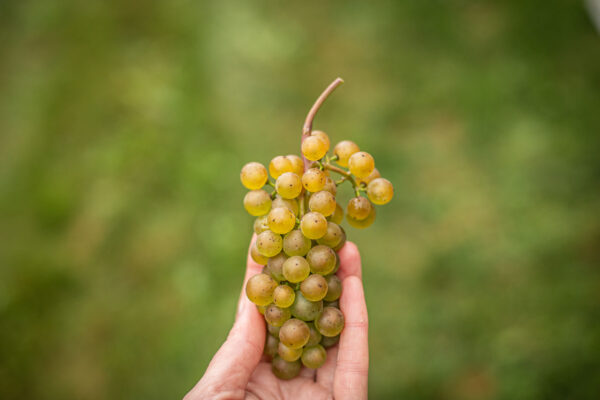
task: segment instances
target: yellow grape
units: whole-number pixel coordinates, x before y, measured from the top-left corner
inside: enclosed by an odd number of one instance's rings
[[[272,205],[271,208],[273,209],[281,207],[285,207],[289,209],[291,211],[297,216],[299,212],[299,208],[298,201],[295,199],[285,199],[278,195],[277,195],[275,199],[272,201]]]
[[[268,230],[261,233],[257,236],[256,245],[259,252],[263,255],[267,257],[272,257],[276,255],[281,252],[282,248],[282,243],[283,241],[281,235],[275,233],[269,230]]]
[[[302,364],[307,368],[316,369],[320,368],[326,361],[327,357],[327,353],[323,346],[319,344],[315,344],[317,345],[307,347],[306,346],[302,352],[301,359]]]
[[[329,217],[330,221],[340,225],[343,220],[344,214],[343,208],[336,201],[336,208],[333,214]]]
[[[295,292],[290,286],[286,285],[280,285],[275,288],[273,295],[273,303],[279,307],[284,308],[288,308],[293,304],[295,297]]]
[[[276,354],[272,361],[272,371],[274,375],[280,379],[287,380],[291,379],[297,376],[301,370],[302,366],[301,362],[298,360],[291,362],[286,361],[277,355]]]
[[[277,156],[273,158],[269,164],[269,172],[272,177],[276,179],[282,174],[286,172],[291,172],[294,170],[292,162],[284,156]]]
[[[270,304],[265,310],[264,315],[265,319],[269,325],[276,326],[282,326],[286,321],[290,319],[291,315],[291,312],[289,308],[280,308],[274,304]]]
[[[342,228],[337,224],[332,221],[328,222],[327,232],[321,239],[317,239],[317,243],[328,246],[334,248],[339,245],[344,235]]]
[[[285,172],[278,177],[276,181],[275,187],[277,192],[282,198],[287,199],[293,199],[297,197],[301,193],[302,189],[301,178],[296,174],[292,172]]]
[[[251,257],[254,261],[260,265],[264,265],[263,266],[267,264],[269,258],[261,254],[258,250],[256,246],[256,244],[253,244],[250,251]]]
[[[247,188],[253,190],[262,188],[268,180],[268,176],[266,168],[261,164],[257,162],[250,162],[243,166],[240,174],[240,178],[243,185]]]
[[[279,208],[275,208],[270,211],[268,215],[268,221],[270,230],[276,233],[281,234],[285,234],[291,231],[294,227],[296,222],[296,218],[293,212],[286,207],[281,207]]]
[[[328,178],[327,176],[325,185],[322,190],[327,191],[334,195],[334,197],[337,193],[337,187],[334,181],[329,176]]]
[[[300,349],[308,342],[310,335],[310,328],[304,321],[295,318],[291,318],[284,323],[280,330],[279,335],[280,342],[293,349]]]
[[[265,306],[271,303],[273,299],[273,293],[278,283],[268,275],[261,273],[251,276],[246,285],[246,294],[250,301],[259,306]]]
[[[315,326],[323,336],[332,337],[340,334],[344,326],[344,317],[342,313],[339,309],[332,307],[324,307],[323,311],[319,316],[314,322]],[[281,330],[280,335],[281,337]]]
[[[292,283],[297,283],[301,282],[309,276],[310,272],[310,267],[307,260],[303,257],[299,256],[292,256],[285,260],[284,264],[283,262],[282,273],[286,280]]]
[[[364,183],[366,185],[375,179],[381,177],[381,175],[378,170],[377,168],[374,168],[372,172],[366,177],[357,179],[357,183],[362,184]]]
[[[337,256],[334,250],[328,246],[322,245],[317,245],[310,250],[307,254],[306,259],[310,267],[310,271],[314,274],[327,275],[331,273],[336,266],[337,260]]]
[[[311,246],[311,240],[305,237],[300,230],[293,230],[284,236],[283,243],[283,250],[286,255],[291,256],[304,256],[310,250]]]
[[[298,360],[301,356],[303,352],[303,349],[301,348],[294,349],[287,346],[281,342],[279,342],[278,347],[278,355],[283,359],[286,361],[291,362]]]
[[[336,208],[336,203],[334,195],[327,191],[320,191],[311,195],[309,202],[309,209],[312,211],[317,212],[321,214],[326,217],[332,215]]]
[[[350,200],[347,207],[347,215],[356,220],[362,220],[368,217],[373,207],[369,200],[365,197],[359,196],[360,197],[355,197]]]
[[[322,300],[326,296],[328,288],[327,284],[327,280],[322,276],[318,274],[310,274],[300,285],[300,289],[303,295],[307,300],[312,301],[317,301]]]
[[[367,194],[369,198],[374,204],[381,205],[388,203],[393,198],[394,192],[393,186],[390,181],[384,178],[376,178],[369,183],[367,187]]]
[[[246,194],[243,201],[244,207],[249,214],[253,216],[261,216],[266,214],[270,211],[271,207],[271,196],[265,191],[261,189],[250,191]]]
[[[350,171],[352,174],[359,178],[363,178],[369,176],[373,172],[375,164],[373,157],[369,153],[361,151],[353,154],[349,159],[348,163]]]
[[[336,301],[340,298],[342,290],[342,283],[340,279],[335,275],[330,275],[325,278],[327,282],[328,288],[327,293],[323,300],[330,302]]]
[[[302,153],[308,160],[313,161],[319,160],[324,157],[328,150],[327,143],[322,139],[316,136],[307,136],[303,141],[301,147]]]
[[[302,183],[304,188],[310,192],[317,192],[323,189],[325,185],[327,180],[327,176],[324,172],[317,168],[309,168],[302,176]]]
[[[265,215],[257,217],[254,223],[254,232],[257,234],[269,229],[268,222],[268,215]]]
[[[348,167],[348,160],[352,155],[360,150],[358,146],[353,141],[345,140],[340,142],[335,146],[333,151],[334,155],[338,156],[337,164],[338,164],[344,167]]]
[[[327,221],[323,215],[317,212],[310,212],[305,214],[301,221],[300,227],[302,232],[307,238],[312,239],[318,239],[322,237],[326,234],[327,230]]]
[[[361,220],[357,220],[347,215],[346,218],[349,224],[355,228],[362,229],[363,229],[369,226],[374,222],[376,215],[376,211],[375,207],[372,207],[370,214],[365,219]]]
[[[293,172],[300,176],[302,176],[304,172],[304,164],[302,158],[296,155],[286,155],[288,156],[284,156],[292,163],[293,168],[291,172]]]
[[[311,132],[311,136],[315,136],[323,140],[325,143],[328,151],[330,147],[330,140],[328,136],[325,132],[318,130],[316,130]]]

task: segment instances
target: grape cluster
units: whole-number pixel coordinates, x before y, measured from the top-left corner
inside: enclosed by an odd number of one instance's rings
[[[338,185],[348,181],[352,184],[355,196],[348,202],[345,215],[349,225],[363,229],[373,223],[376,213],[374,205],[387,204],[393,198],[393,185],[381,176],[370,153],[361,151],[354,142],[345,140],[335,145],[332,157],[328,155],[330,140],[325,132],[311,130],[302,142],[301,151],[306,161],[296,155],[278,156],[272,159],[267,168],[258,162],[247,163],[241,170],[241,182],[249,191],[244,198],[243,204],[248,213],[256,217],[254,228],[257,238],[250,251],[252,259],[264,267],[262,272],[250,278],[246,286],[246,294],[264,316],[268,331],[264,351],[272,360],[272,371],[280,379],[290,379],[296,376],[303,365],[309,368],[319,368],[326,360],[326,348],[336,345],[344,326],[344,316],[337,303],[342,291],[342,283],[336,274],[340,265],[338,251],[345,245],[346,233],[340,225],[344,216],[344,211],[336,199]],[[341,175],[336,182],[332,177],[332,172]],[[265,190],[265,185],[275,188],[271,193]]]

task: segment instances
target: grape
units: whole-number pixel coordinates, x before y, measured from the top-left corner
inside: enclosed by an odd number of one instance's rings
[[[381,176],[381,175],[377,168],[374,168],[372,172],[366,177],[357,179],[357,182],[360,184],[364,183],[366,185],[376,178],[382,177]]]
[[[268,222],[268,215],[265,215],[257,217],[254,223],[254,231],[257,235],[269,229]]]
[[[262,190],[253,190],[248,192],[245,196],[243,201],[244,207],[249,214],[253,216],[261,216],[267,214],[270,210],[272,201],[270,195],[266,191]]]
[[[312,346],[319,344],[322,338],[322,336],[319,331],[315,328],[313,323],[307,323],[307,326],[308,324],[310,330],[310,334],[309,339],[305,346],[307,347]]]
[[[276,233],[281,234],[285,234],[291,231],[294,227],[296,223],[296,219],[294,213],[286,207],[276,208],[271,210],[268,215],[268,221],[270,230]]]
[[[240,176],[241,181],[244,186],[249,189],[253,190],[262,188],[265,184],[268,179],[267,169],[262,164],[255,162],[250,162],[243,166]]]
[[[366,218],[362,220],[357,220],[347,215],[347,220],[350,225],[356,228],[361,229],[365,228],[369,226],[374,222],[376,215],[376,211],[375,207],[372,207],[371,211],[367,218]]]
[[[278,340],[279,336],[279,332],[281,327],[277,327],[267,324],[267,329],[270,335],[271,335],[277,338]]]
[[[367,187],[367,194],[369,198],[374,204],[381,205],[388,203],[392,199],[394,192],[393,186],[387,179],[381,178],[376,178],[369,183]]]
[[[312,211],[317,212],[321,214],[326,217],[332,215],[336,208],[336,203],[334,195],[327,191],[320,191],[311,195],[309,202],[309,209]]]
[[[316,369],[320,367],[326,362],[327,354],[323,346],[316,344],[318,345],[307,347],[304,349],[301,356],[301,360],[303,365],[308,368]]]
[[[301,370],[302,366],[301,362],[298,360],[291,362],[286,361],[277,355],[273,358],[272,363],[272,371],[274,375],[280,379],[288,380],[293,378],[297,376]]]
[[[268,259],[267,265],[265,269],[265,273],[267,273],[274,279],[279,282],[286,280],[283,274],[283,263],[287,260],[287,256],[282,251],[276,255]]]
[[[327,176],[325,185],[322,190],[330,192],[331,194],[335,196],[337,193],[337,187],[334,181],[329,177],[328,178]]]
[[[344,212],[342,207],[336,201],[336,208],[334,212],[329,218],[331,222],[333,222],[337,224],[341,224],[342,221],[344,216]]]
[[[350,200],[348,204],[347,211],[347,215],[356,220],[362,220],[368,217],[373,206],[367,198],[360,196],[359,197],[355,197]]]
[[[260,265],[266,265],[268,261],[269,258],[262,255],[258,250],[255,243],[251,246],[250,252],[251,256],[251,257],[254,261]]]
[[[315,161],[323,158],[329,149],[326,142],[321,138],[317,136],[307,136],[303,141],[301,147],[302,154],[310,161]]]
[[[266,306],[262,305],[256,305],[257,309],[258,310],[260,314],[264,315],[265,309],[266,311]]]
[[[318,244],[325,245],[334,248],[339,244],[342,239],[344,234],[341,227],[337,224],[333,222],[328,222],[326,234],[321,238],[316,240]]]
[[[344,229],[340,226],[340,228],[342,232],[342,236],[340,241],[338,245],[332,248],[336,251],[336,252],[342,249],[346,242],[346,234]]]
[[[278,283],[268,275],[260,273],[251,277],[248,281],[246,287],[246,294],[250,301],[260,306],[265,306],[271,303],[273,299],[273,292]]]
[[[280,285],[275,288],[273,295],[273,303],[279,307],[285,308],[289,307],[293,304],[295,297],[295,292],[290,286],[286,285]]]
[[[303,295],[307,300],[312,301],[318,301],[323,299],[327,293],[328,290],[327,281],[323,276],[316,274],[310,274],[300,285],[300,289]]]
[[[317,192],[323,189],[325,185],[327,178],[326,174],[318,168],[310,168],[303,174],[301,179],[304,188],[310,192]]]
[[[287,158],[283,156],[277,156],[272,159],[269,165],[269,172],[272,177],[276,179],[282,174],[286,172],[292,172],[294,167],[291,161]]]
[[[344,326],[344,317],[342,313],[339,309],[332,307],[324,307],[322,312],[314,322],[316,327],[322,335],[330,337],[338,335],[342,330]],[[281,330],[280,332],[280,341],[281,339]]]
[[[302,176],[304,172],[304,164],[302,158],[296,155],[286,155],[288,156],[284,156],[291,162],[293,168],[291,172],[295,172],[298,176]]]
[[[280,342],[289,347],[293,349],[298,349],[304,346],[308,342],[310,335],[310,330],[307,324],[303,321],[299,319],[293,318],[286,321],[283,325],[280,330],[279,335]]]
[[[275,326],[282,326],[284,322],[290,319],[291,315],[291,311],[287,308],[281,308],[271,303],[266,309],[264,315],[265,319],[268,324]]]
[[[342,290],[342,283],[340,279],[335,275],[330,275],[325,278],[327,283],[328,290],[324,298],[325,301],[330,302],[336,301],[340,298]]]
[[[302,232],[307,238],[312,239],[318,239],[322,237],[326,234],[327,230],[327,221],[323,215],[319,213],[315,212],[310,212],[305,214],[301,221],[300,227]]]
[[[282,246],[283,240],[281,235],[275,233],[269,230],[260,233],[257,237],[256,242],[257,248],[261,254],[267,257],[272,257],[278,254],[282,250]]]
[[[311,247],[311,240],[305,237],[300,230],[294,230],[285,235],[283,242],[283,251],[289,256],[305,256]]]
[[[373,157],[369,153],[360,151],[353,154],[349,159],[348,163],[350,171],[352,174],[359,178],[363,178],[369,176],[373,172],[375,163]]]
[[[339,269],[340,265],[340,259],[338,254],[336,252],[336,263],[334,269],[328,274],[326,275],[328,276],[332,274],[336,274]]]
[[[311,132],[311,136],[315,136],[321,139],[325,142],[327,149],[331,148],[330,147],[330,140],[328,136],[325,132],[317,130]]]
[[[280,357],[286,361],[290,362],[298,360],[301,356],[303,351],[302,348],[300,348],[294,349],[287,346],[281,342],[278,343],[277,353]]]
[[[310,274],[310,269],[309,265],[307,261],[304,257],[298,256],[292,256],[286,260],[283,264],[283,275],[288,282],[297,283],[302,281]]]
[[[322,312],[323,308],[323,302],[319,301],[313,302],[308,300],[303,296],[301,291],[295,291],[295,298],[294,302],[291,307],[291,312],[293,317],[306,321],[312,321]]]
[[[317,245],[310,250],[307,254],[306,259],[310,267],[311,272],[317,274],[326,275],[330,273],[334,268],[336,263],[336,254],[334,250],[324,245]]]
[[[340,308],[339,305],[339,301],[337,300],[333,301],[323,301],[323,306],[325,307],[329,307]]]
[[[272,202],[272,204],[271,208],[273,209],[283,207],[287,208],[294,213],[295,216],[297,216],[299,212],[299,208],[298,203],[296,199],[284,199],[280,196],[278,195]]]
[[[301,193],[302,189],[301,178],[296,174],[292,172],[285,172],[278,177],[276,181],[275,186],[277,192],[282,198],[287,199],[292,199],[297,197]]]
[[[265,345],[264,350],[264,354],[265,354],[270,357],[273,357],[278,353],[279,339],[270,335],[266,335]]]
[[[338,160],[336,161],[340,166],[347,167],[349,158],[355,153],[359,151],[359,147],[353,141],[345,140],[340,142],[335,146],[333,151],[334,155],[338,156]]]
[[[337,335],[332,337],[322,336],[321,343],[321,345],[325,348],[329,348],[336,345],[339,341],[340,337],[340,335]]]

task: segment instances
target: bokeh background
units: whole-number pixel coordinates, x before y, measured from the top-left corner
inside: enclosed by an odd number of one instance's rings
[[[305,115],[318,93],[338,75],[346,80],[320,111],[315,126],[328,132],[334,142],[349,138],[374,155],[378,169],[397,187],[394,201],[379,209],[377,222],[367,231],[346,228],[363,253],[365,287],[370,317],[370,397],[374,399],[599,399],[600,388],[600,38],[580,1],[330,1],[326,2],[69,0],[53,1],[1,1],[0,10],[0,399],[180,399],[201,375],[232,324],[253,220],[243,210],[239,170],[246,161],[268,162],[275,155],[299,152],[300,129]]]

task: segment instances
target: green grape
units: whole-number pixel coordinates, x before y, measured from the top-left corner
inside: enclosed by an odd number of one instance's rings
[[[301,348],[308,342],[310,335],[310,330],[307,324],[303,321],[299,319],[293,318],[286,321],[283,325],[280,330],[279,335],[280,342],[289,347],[293,349],[297,349]]]
[[[322,190],[325,191],[329,192],[333,195],[336,196],[337,192],[337,186],[333,180],[329,177],[327,177],[325,185]]]
[[[327,221],[323,215],[319,213],[315,212],[309,212],[304,215],[301,221],[300,228],[304,236],[310,239],[318,239],[324,236],[327,232]]]
[[[246,294],[250,301],[259,306],[265,306],[271,303],[273,299],[273,294],[274,290],[277,285],[276,281],[268,275],[260,273],[251,277],[248,281],[246,287]]]
[[[325,275],[329,274],[334,269],[336,262],[336,254],[334,250],[327,246],[323,245],[317,245],[310,250],[307,254],[306,259],[310,267],[311,272],[316,274]]]
[[[324,301],[323,304],[324,307],[329,307],[340,308],[339,305],[339,300],[334,300],[336,301]]]
[[[346,234],[344,229],[340,226],[340,228],[342,232],[342,237],[338,245],[332,248],[336,251],[336,252],[342,249],[346,242]]]
[[[277,354],[278,354],[278,350],[279,342],[278,338],[274,337],[271,335],[266,335],[265,345],[264,350],[264,354],[272,358],[273,357]]]
[[[313,346],[307,347],[302,351],[301,360],[303,365],[308,368],[316,369],[321,367],[325,362],[327,357],[327,353],[322,345],[318,344]]]
[[[366,185],[375,179],[381,177],[381,175],[377,168],[374,168],[372,172],[366,177],[357,179],[357,183],[361,185],[364,183]]]
[[[313,161],[319,160],[324,157],[328,150],[329,149],[326,142],[321,138],[317,136],[308,136],[302,141],[301,150],[306,159]]]
[[[280,308],[274,304],[270,304],[265,310],[264,317],[268,324],[275,326],[282,326],[286,321],[290,319],[291,315],[291,311],[287,308]]]
[[[272,371],[274,375],[280,379],[287,380],[291,379],[297,376],[301,370],[302,366],[301,362],[298,360],[291,362],[286,361],[277,355],[273,358],[272,363]]]
[[[268,261],[268,257],[263,256],[258,250],[255,243],[251,247],[250,251],[251,257],[254,261],[260,265],[266,265]]]
[[[332,274],[336,274],[339,269],[340,265],[340,259],[338,254],[336,252],[336,263],[334,269],[328,274],[326,275],[328,276]]]
[[[261,189],[262,190],[253,190],[248,192],[245,196],[243,201],[244,207],[249,214],[253,216],[261,216],[266,214],[270,211],[272,202],[269,193]]]
[[[301,179],[304,188],[308,191],[313,193],[322,190],[325,185],[327,178],[326,174],[318,168],[310,168],[303,174]]]
[[[274,336],[278,341],[279,336],[279,332],[281,327],[277,327],[269,324],[267,324],[267,329],[270,335]]]
[[[307,323],[307,326],[308,324],[310,330],[310,334],[309,339],[305,346],[306,347],[313,346],[319,344],[322,338],[322,336],[318,330],[315,327],[313,323]]]
[[[285,234],[291,231],[295,227],[296,219],[294,213],[286,207],[282,208],[276,208],[271,210],[268,215],[268,221],[270,230],[276,233],[281,234]]]
[[[286,361],[290,362],[298,360],[301,356],[304,349],[300,348],[294,349],[287,346],[281,342],[278,343],[277,353],[280,357]]]
[[[369,153],[361,151],[353,154],[349,159],[348,163],[350,171],[352,174],[359,178],[364,178],[368,176],[373,172],[375,163],[373,157]]]
[[[327,149],[331,148],[330,147],[330,140],[328,135],[324,132],[319,130],[316,130],[311,132],[311,136],[315,136],[321,139],[325,142]]]
[[[293,172],[293,164],[289,159],[284,156],[277,156],[273,158],[269,164],[269,172],[272,177],[276,179],[282,174],[286,172]]]
[[[359,147],[352,141],[345,140],[338,143],[334,148],[333,152],[338,158],[337,162],[340,166],[347,167],[349,158],[355,153],[359,151]]]
[[[285,308],[289,307],[293,304],[295,297],[295,292],[290,286],[286,285],[280,285],[275,288],[273,295],[273,300],[274,304],[281,308]]]
[[[328,290],[324,298],[325,301],[330,302],[336,301],[340,298],[342,291],[342,283],[340,279],[335,275],[330,275],[325,278],[327,283]]]
[[[275,186],[277,192],[282,198],[287,199],[293,199],[297,197],[301,193],[302,189],[301,178],[296,174],[292,172],[285,172],[278,177],[276,181]]]
[[[309,202],[309,209],[314,212],[317,212],[321,214],[326,217],[332,215],[336,208],[336,201],[334,195],[327,191],[320,191],[311,195]]]
[[[362,220],[368,217],[373,207],[369,200],[365,197],[359,196],[360,197],[355,197],[350,200],[347,207],[347,215],[356,220]]]
[[[286,280],[283,274],[283,263],[287,260],[287,256],[282,251],[276,255],[268,259],[267,265],[265,269],[265,273],[267,273],[274,279],[278,282]]]
[[[302,281],[308,276],[310,272],[310,268],[308,262],[304,257],[298,256],[292,256],[286,260],[283,264],[282,272],[286,280],[293,283],[297,283]]]
[[[278,254],[282,249],[283,240],[281,235],[275,233],[269,230],[268,230],[261,233],[257,236],[256,243],[257,248],[261,254],[267,257],[272,257]]]
[[[322,276],[317,274],[310,274],[300,285],[300,289],[303,295],[307,300],[312,301],[318,301],[323,299],[327,293],[328,288],[326,279]]]
[[[329,218],[330,221],[335,223],[339,225],[343,221],[344,213],[343,208],[336,201],[336,208],[334,212]]]
[[[394,192],[393,185],[387,179],[381,178],[376,178],[369,183],[367,187],[367,194],[369,198],[374,204],[381,205],[388,203],[393,198]]]
[[[302,158],[296,155],[288,155],[284,157],[291,161],[291,163],[293,168],[291,172],[295,172],[298,176],[302,176],[304,172],[304,164]]]
[[[254,231],[257,235],[269,229],[268,222],[268,215],[264,215],[256,218],[254,224]]]
[[[316,327],[322,335],[330,337],[338,335],[342,330],[344,326],[344,317],[342,313],[339,309],[332,307],[324,307],[322,312],[314,322]],[[280,332],[280,341],[281,339],[281,330]]]
[[[317,239],[317,244],[325,245],[333,248],[339,244],[342,239],[344,234],[341,227],[337,224],[333,222],[328,222],[327,231],[325,235],[319,239]]]
[[[323,308],[323,302],[319,301],[313,302],[308,300],[303,296],[301,291],[297,290],[295,293],[295,298],[294,302],[291,307],[291,312],[293,317],[306,321],[311,321],[315,319],[322,312]]]
[[[279,195],[272,201],[272,205],[271,208],[273,209],[283,207],[287,208],[294,213],[295,216],[297,216],[299,212],[299,207],[298,203],[296,199],[284,199],[280,196]]]
[[[265,309],[266,311],[266,306],[262,305],[256,305],[257,309],[258,310],[260,314],[264,315]]]
[[[331,337],[323,336],[321,341],[321,345],[325,348],[329,348],[334,346],[338,343],[340,339],[340,335],[338,335]]]
[[[347,215],[347,220],[349,224],[355,228],[361,229],[365,228],[369,226],[374,222],[376,215],[376,211],[375,207],[372,207],[371,211],[368,217],[362,220],[357,220]]]
[[[305,237],[300,230],[293,230],[285,235],[283,241],[283,251],[289,256],[305,256],[311,247],[311,240]]]
[[[268,180],[268,176],[266,168],[262,164],[255,162],[250,162],[243,166],[240,174],[240,178],[243,185],[247,188],[253,190],[259,189],[263,187]]]

